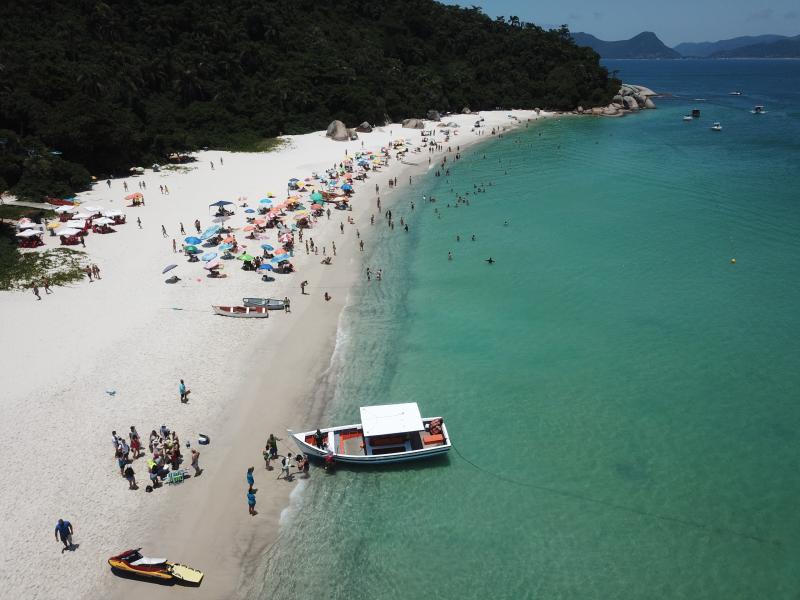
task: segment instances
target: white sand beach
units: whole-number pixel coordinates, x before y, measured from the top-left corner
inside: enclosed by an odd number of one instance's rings
[[[286,428],[315,427],[328,399],[312,396],[334,350],[339,317],[353,285],[364,276],[357,228],[369,251],[371,213],[382,224],[381,211],[376,209],[376,183],[385,209],[392,201],[387,179],[397,177],[400,192],[443,154],[408,152],[403,163],[392,158],[388,166],[356,184],[351,211],[332,210],[303,232],[331,255],[333,241],[337,250],[330,266],[298,242],[292,261],[297,271],[264,283],[258,273],[241,270],[241,260],[224,261],[224,278],[208,278],[202,262],[189,263],[180,250],[184,237],[193,235],[195,218],[205,227],[212,224],[211,202],[231,200],[236,213],[227,224],[239,229],[246,223],[241,198],[252,208],[270,191],[285,200],[288,179],[311,177],[365,149],[378,152],[392,140],[404,138],[417,147],[421,132],[394,124],[360,135],[358,141],[334,142],[321,132],[286,137],[287,145],[271,153],[200,152],[181,170],[146,171],[143,176],[101,182],[78,198],[83,204],[124,211],[128,220],[111,234],[88,234],[85,253],[100,268],[101,280],[55,288],[38,302],[30,291],[0,293],[3,322],[0,361],[4,381],[0,471],[2,481],[0,534],[7,548],[0,558],[0,583],[4,597],[48,599],[158,597],[231,598],[247,589],[248,564],[276,540],[281,512],[300,481],[275,481],[279,470],[267,471],[260,455],[270,432],[285,439]],[[115,461],[111,430],[125,437],[133,424],[144,440],[163,423],[201,451],[202,476],[145,493],[148,478],[143,457],[132,462],[140,489],[131,492]],[[168,587],[113,576],[106,561],[112,555],[140,545],[149,556],[165,557],[205,571],[200,588]],[[513,127],[538,117],[533,111],[494,111],[444,117],[460,125],[443,152],[491,138],[491,129]],[[213,314],[211,304],[240,304],[243,297],[286,298],[291,298],[291,314],[274,310],[269,319],[232,319]],[[53,530],[59,517],[73,523],[75,551],[62,552]],[[255,466],[258,516],[247,514],[245,471]],[[236,239],[255,255],[263,242],[278,246],[275,228],[253,241],[240,229]],[[145,195],[146,205],[129,209],[123,197],[139,190]],[[177,390],[181,378],[192,391],[188,404],[180,402]],[[485,118],[482,136],[470,130],[479,117]],[[199,433],[210,436],[210,445],[197,446]],[[57,246],[58,238],[45,235],[46,248]],[[177,284],[164,283],[172,272],[181,278]],[[165,276],[161,270],[172,262],[179,266]],[[307,295],[300,294],[300,282],[308,280]],[[279,452],[297,450],[283,441]],[[169,186],[169,196],[159,193],[159,185]],[[188,449],[184,447],[184,467],[189,467]]]

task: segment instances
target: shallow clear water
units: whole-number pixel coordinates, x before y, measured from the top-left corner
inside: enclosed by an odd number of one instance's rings
[[[447,178],[428,177],[408,190],[392,211],[410,221],[410,234],[386,228],[368,263],[384,270],[384,279],[359,289],[347,313],[335,362],[338,374],[329,415],[332,422],[355,422],[360,405],[418,400],[424,415],[443,414],[457,449],[447,458],[425,464],[324,474],[317,470],[267,560],[259,598],[429,596],[452,598],[794,598],[800,590],[798,493],[800,316],[800,213],[797,170],[800,148],[800,61],[607,61],[624,79],[676,94],[659,102],[659,109],[620,119],[564,119],[537,124],[464,153]],[[680,117],[692,107],[702,108],[701,120],[685,124]],[[458,193],[470,192],[470,206],[454,204]],[[766,104],[768,115],[750,115],[753,104]],[[709,131],[712,119],[722,121],[723,132]],[[422,193],[438,198],[435,204],[420,201]],[[474,183],[488,190],[475,195]],[[741,88],[746,96],[726,95]]]

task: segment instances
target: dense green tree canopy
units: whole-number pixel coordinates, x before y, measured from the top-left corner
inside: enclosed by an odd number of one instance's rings
[[[0,131],[0,177],[22,195],[66,193],[87,184],[89,171],[98,176],[126,171],[131,165],[162,159],[168,153],[206,146],[240,148],[279,133],[299,133],[324,128],[335,117],[351,125],[423,115],[429,109],[448,111],[537,106],[558,109],[607,103],[617,87],[592,50],[575,46],[566,28],[548,31],[515,18],[492,20],[476,8],[466,9],[426,0],[170,0],[71,0],[31,0],[5,4],[0,32]]]

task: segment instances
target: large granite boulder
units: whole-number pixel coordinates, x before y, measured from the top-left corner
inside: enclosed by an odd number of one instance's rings
[[[439,112],[435,110],[429,110],[426,114],[426,119],[434,121],[440,121],[441,117]]]
[[[356,129],[352,128],[348,129],[347,130],[348,138],[354,141],[358,139],[358,135],[356,131]]]
[[[363,133],[367,133],[372,132],[372,127],[369,123],[369,122],[364,121],[366,122],[361,123],[356,129],[357,132]]]
[[[612,101],[619,104],[622,104],[622,95],[620,94],[618,94],[613,97]]]
[[[338,120],[335,120],[331,122],[326,131],[326,136],[331,138],[337,141],[347,141],[349,138],[349,134],[347,129],[344,123]]]
[[[631,110],[639,110],[639,106],[635,99],[632,95],[623,95],[623,104],[626,109]]]
[[[471,114],[472,111],[468,107],[464,107],[461,112],[463,113],[461,114]]]
[[[647,97],[644,104],[644,108],[651,109],[655,109],[656,105],[650,97]]]
[[[423,120],[414,118],[412,118],[403,120],[402,125],[403,128],[420,129],[424,129],[425,125]]]

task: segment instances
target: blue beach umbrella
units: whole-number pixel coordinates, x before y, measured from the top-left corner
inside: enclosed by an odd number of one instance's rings
[[[270,251],[275,249],[274,248],[272,245],[268,244],[262,244],[261,247],[262,249]]]
[[[195,236],[185,237],[185,242],[188,244],[193,245],[202,243],[203,240]]]
[[[218,256],[219,255],[215,252],[208,252],[204,254],[201,257],[202,260],[207,262],[212,260]]]
[[[232,244],[228,243],[223,243],[218,246],[218,250],[224,252],[230,250],[233,246]]]
[[[260,204],[270,205],[274,202],[271,199],[267,198],[261,198],[263,199],[259,200]]]
[[[214,206],[221,207],[227,205],[233,204],[233,202],[229,201],[219,201],[209,205],[209,207]]]
[[[349,184],[345,184],[341,186],[341,189],[345,191],[349,191],[353,189],[351,185]]]
[[[254,213],[257,211],[253,210],[255,209],[249,208],[244,211],[246,213]]]
[[[273,269],[272,265],[264,263],[259,266],[259,270],[261,270],[272,271]]]
[[[201,240],[205,240],[215,235],[222,227],[218,224],[210,227],[203,232],[201,236]]]
[[[288,260],[291,256],[288,254],[280,254],[282,255],[275,256],[272,260],[273,262],[276,261]]]

